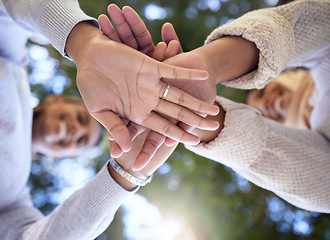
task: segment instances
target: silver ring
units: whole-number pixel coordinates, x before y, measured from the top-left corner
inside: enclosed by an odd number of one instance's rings
[[[168,84],[166,89],[162,97],[163,100],[166,100],[166,97],[168,93],[171,86],[172,85]]]

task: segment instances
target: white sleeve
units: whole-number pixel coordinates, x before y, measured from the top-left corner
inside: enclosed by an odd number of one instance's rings
[[[131,192],[126,191],[111,178],[106,165],[102,170],[96,176],[96,177],[83,188],[72,195],[63,203],[57,207],[52,213],[45,217],[35,208],[31,206],[30,202],[29,195],[17,202],[12,204],[11,206],[0,211],[0,235],[2,239],[9,240],[19,239],[26,240],[34,239],[35,240],[53,239],[70,240],[89,240],[94,239],[102,233],[109,226],[113,219],[115,213],[121,204],[138,189]]]
[[[97,20],[86,15],[80,8],[77,0],[0,0],[0,2],[9,15],[22,27],[30,31],[37,32],[47,37],[53,46],[64,56],[65,45],[69,34],[75,25],[83,21],[91,21],[91,23],[98,27],[98,23]]]

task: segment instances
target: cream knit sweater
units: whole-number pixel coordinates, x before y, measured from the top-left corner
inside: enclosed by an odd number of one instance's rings
[[[185,146],[190,150],[228,166],[247,179],[256,184],[275,193],[292,204],[307,210],[330,213],[330,13],[330,1],[317,1],[295,1],[287,5],[254,11],[247,14],[236,20],[215,29],[208,38],[206,44],[225,35],[232,35],[241,36],[255,43],[260,52],[258,69],[239,78],[224,83],[228,86],[246,89],[263,87],[287,67],[304,66],[310,68],[319,96],[311,117],[312,130],[301,130],[287,127],[274,121],[265,118],[257,111],[243,104],[238,104],[220,97],[216,101],[223,107],[226,112],[224,128],[217,138],[208,143],[202,143],[195,147]]]

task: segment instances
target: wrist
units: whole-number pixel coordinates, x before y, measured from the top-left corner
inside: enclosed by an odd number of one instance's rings
[[[111,165],[112,164],[108,164],[108,169],[109,173],[114,180],[121,186],[128,191],[130,191],[134,190],[137,186],[137,185],[127,180],[120,175]]]
[[[77,63],[81,57],[83,53],[87,45],[88,47],[88,42],[96,36],[101,35],[99,34],[103,35],[101,31],[94,25],[86,21],[77,24],[71,31],[68,37],[65,48],[65,51],[70,58],[75,62]]]
[[[153,173],[148,173],[151,171],[146,171],[146,173],[144,173],[146,169],[145,169],[141,171],[133,171],[132,166],[126,167],[122,167],[126,165],[124,160],[124,164],[120,165],[114,158],[109,159],[108,169],[110,174],[117,183],[127,190],[132,190],[138,186],[144,186],[149,183],[151,182]],[[123,161],[120,162],[123,163]]]
[[[216,84],[231,80],[239,77],[243,75],[256,69],[258,65],[259,57],[259,51],[255,44],[241,37],[233,36],[225,36],[227,37],[220,38],[194,50],[204,58],[208,67],[209,74],[215,76]]]

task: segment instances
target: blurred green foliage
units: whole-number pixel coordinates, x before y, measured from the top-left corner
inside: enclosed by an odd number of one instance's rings
[[[186,150],[181,144],[167,162],[171,170],[168,174],[156,173],[153,182],[138,192],[144,196],[161,210],[164,215],[179,215],[184,217],[196,236],[197,240],[216,240],[220,239],[233,240],[241,239],[248,240],[308,239],[313,240],[330,239],[330,217],[325,214],[318,214],[300,210],[284,202],[271,193],[251,184],[224,166],[196,155]],[[161,41],[160,32],[161,26],[166,22],[172,22],[179,36],[184,52],[203,45],[205,39],[212,30],[218,26],[251,10],[267,7],[269,3],[275,1],[251,0],[159,0],[154,1],[138,0],[118,0],[114,1],[102,0],[80,0],[80,6],[88,14],[94,17],[106,12],[107,4],[115,3],[122,7],[126,5],[132,6],[144,20],[153,37],[154,43]],[[59,190],[58,179],[44,168],[40,162],[35,162],[33,167],[38,170],[31,173],[30,184],[35,202],[43,212],[48,213],[56,206],[49,194]],[[65,78],[63,94],[79,95],[75,82],[76,69],[72,62],[62,57],[51,47],[47,47],[51,58],[58,59],[55,65],[56,71],[47,81],[55,81],[59,75]],[[106,232],[107,239],[126,239],[123,235],[123,225],[121,218],[124,212],[120,209],[113,223]],[[110,156],[107,141],[105,137],[102,147],[103,152],[93,159],[89,166],[98,171]],[[246,94],[242,91],[218,86],[218,94],[242,102]],[[37,82],[30,85],[36,98],[43,99],[46,95],[54,93],[53,89]],[[31,61],[30,70],[30,79],[33,79],[36,63]],[[159,17],[149,17],[155,13],[160,9]],[[300,229],[301,224],[305,224],[305,232]]]

